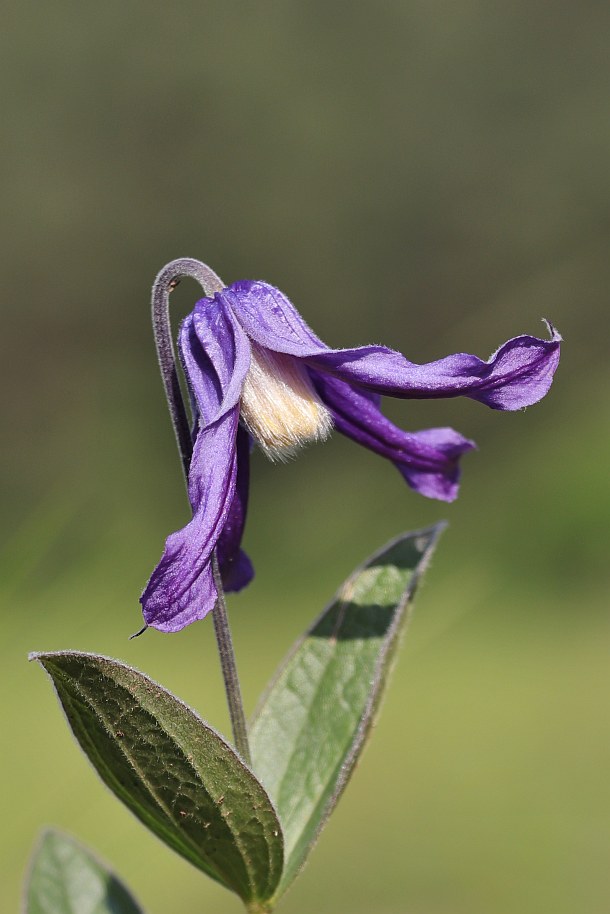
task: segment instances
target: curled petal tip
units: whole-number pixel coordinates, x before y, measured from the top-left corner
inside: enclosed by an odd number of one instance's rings
[[[552,322],[546,318],[543,318],[543,322],[545,323],[551,339],[551,342],[556,342],[558,343],[563,341],[563,337],[558,331]]]

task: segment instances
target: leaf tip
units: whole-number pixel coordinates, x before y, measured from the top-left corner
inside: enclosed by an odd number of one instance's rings
[[[30,651],[28,654],[27,658],[29,662],[38,662],[43,668],[47,669],[47,665],[52,659],[55,656],[61,652]]]
[[[421,537],[425,538],[429,545],[435,544],[438,539],[445,531],[449,525],[449,520],[442,519],[429,527],[417,532]],[[418,534],[409,534],[412,536]]]

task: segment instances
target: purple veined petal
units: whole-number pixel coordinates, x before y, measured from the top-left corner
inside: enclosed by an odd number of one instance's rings
[[[233,314],[248,336],[267,349],[301,357],[305,357],[326,351],[328,347],[315,335],[286,296],[276,288],[264,282],[244,280],[235,283],[216,294]]]
[[[475,442],[466,438],[450,427],[437,427],[408,433],[415,457],[404,461],[394,461],[395,465],[409,486],[422,495],[448,502],[454,501],[458,497],[461,471],[458,461],[462,454],[477,448]],[[418,456],[424,453],[428,447],[441,456],[436,470],[432,471],[418,467]]]
[[[181,361],[191,397],[195,401],[203,428],[212,423],[237,404],[250,363],[250,347],[247,337],[229,309],[224,306],[217,296],[200,300],[181,325],[178,340]]]
[[[240,547],[246,520],[249,487],[250,437],[241,423],[238,428],[236,445],[237,463],[237,473],[235,489],[228,515],[217,543],[217,554],[224,587],[226,592],[236,592],[248,585],[254,576],[254,570],[250,560],[246,554]]]
[[[312,367],[332,374],[350,383],[358,384],[378,393],[401,398],[439,398],[465,396],[478,400],[495,409],[513,410],[528,406],[540,400],[548,391],[559,360],[560,335],[548,321],[549,341],[523,334],[506,342],[486,361],[468,353],[459,353],[425,364],[412,363],[397,351],[377,345],[340,350],[330,349],[310,329],[284,294],[264,282],[240,281],[219,293],[249,337],[268,349],[293,355],[306,361]]]
[[[227,518],[235,491],[237,462],[235,443],[240,407],[235,406],[221,417],[217,422],[199,431],[194,448],[188,482],[189,497],[194,516],[187,525],[167,538],[162,558],[153,573],[141,598],[144,618],[147,624],[165,632],[175,632],[208,614],[214,607],[217,595],[211,575],[210,558]]]
[[[513,410],[531,405],[539,400],[548,392],[559,361],[561,337],[552,325],[547,323],[551,339],[545,341],[525,334],[507,341],[486,361],[465,353],[458,353],[430,363],[418,364],[410,362],[398,352],[378,346],[365,347],[349,350],[330,350],[307,358],[308,364],[319,370],[326,371],[350,383],[359,384],[379,393],[400,398],[416,398],[420,399],[453,397],[462,395],[479,401],[494,409]]]
[[[462,454],[476,447],[474,443],[450,428],[436,428],[412,433],[401,430],[382,414],[368,391],[355,388],[336,378],[309,370],[319,396],[332,413],[336,430],[393,462],[411,488],[423,495],[445,501],[453,501],[458,495],[460,471],[458,460]]]

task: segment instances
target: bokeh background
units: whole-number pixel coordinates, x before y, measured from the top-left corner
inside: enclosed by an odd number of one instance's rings
[[[2,597],[3,842],[0,857],[0,908],[16,910],[26,858],[42,824],[61,825],[113,863],[149,912],[238,912],[239,902],[163,847],[107,793],[73,743],[43,671],[26,663],[27,650],[72,648],[107,653],[143,669],[228,732],[211,622],[202,622],[177,635],[126,639],[141,624],[137,599],[168,534],[189,516],[176,451],[162,397],[148,321],[149,289],[158,268],[177,255],[203,258],[226,280],[261,277],[283,288],[322,337],[336,347],[384,341],[420,362],[465,349],[485,357],[512,334],[542,332],[541,317],[551,317],[565,336],[564,358],[549,398],[522,414],[501,414],[469,401],[388,403],[388,414],[410,429],[449,423],[477,440],[481,450],[465,457],[462,496],[453,506],[430,502],[407,490],[393,467],[338,436],[281,467],[255,456],[247,547],[257,566],[256,583],[230,601],[234,634],[249,711],[280,658],[357,562],[395,534],[445,518],[451,521],[424,586],[374,739],[303,875],[282,904],[287,914],[313,911],[358,914],[603,914],[610,910],[608,650],[608,306],[610,279],[610,7],[600,2],[379,1],[121,3],[26,2],[5,8],[1,41],[3,329],[0,339],[3,401],[1,593]],[[191,307],[198,289],[185,281],[173,296],[176,320]]]

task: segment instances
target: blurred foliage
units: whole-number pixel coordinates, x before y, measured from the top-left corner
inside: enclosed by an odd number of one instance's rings
[[[249,707],[288,646],[358,561],[398,532],[446,517],[451,521],[425,588],[373,744],[303,877],[284,903],[284,910],[393,914],[605,914],[609,907],[607,527],[609,517],[607,312],[610,227],[609,6],[585,2],[304,2],[37,3],[25,2],[4,9],[0,61],[3,120],[2,169],[3,332],[0,342],[4,417],[0,570],[3,616],[4,725],[3,784],[5,831],[0,870],[0,907],[15,910],[23,866],[40,824],[55,823],[75,834],[118,868],[150,914],[176,910],[237,911],[235,900],[162,848],[102,789],[73,744],[42,675],[24,662],[27,650],[69,648],[106,652],[144,669],[228,732],[210,623],[199,624],[178,635],[125,639],[141,625],[137,597],[160,552],[165,535],[188,517],[179,466],[164,408],[148,325],[148,290],[158,268],[177,255],[204,258],[224,279],[263,278],[283,288],[320,335],[334,346],[384,341],[420,362],[462,349],[486,356],[511,334],[539,331],[539,317],[551,317],[567,339],[563,361],[549,399],[523,414],[495,414],[470,401],[388,404],[388,414],[410,429],[449,423],[477,440],[481,452],[465,456],[463,494],[452,507],[428,502],[406,490],[394,469],[337,436],[286,466],[271,467],[256,455],[247,546],[257,565],[257,581],[230,605]],[[176,319],[192,305],[195,288],[184,282],[175,294]]]

